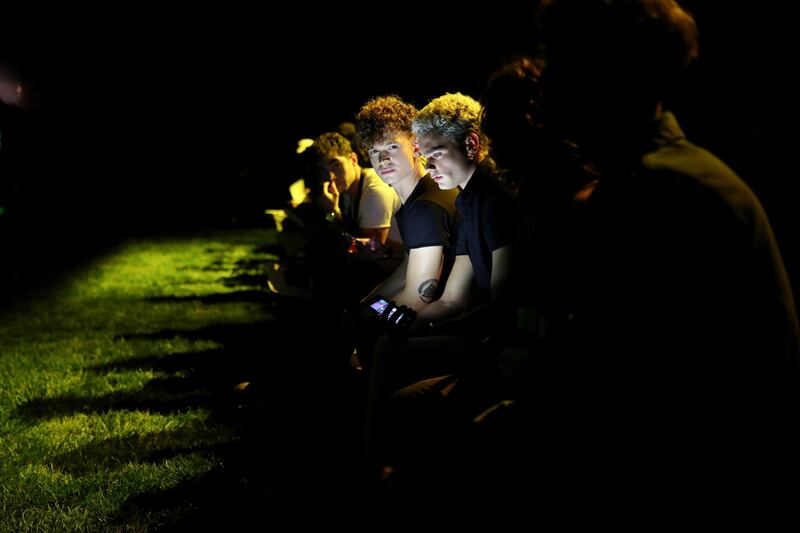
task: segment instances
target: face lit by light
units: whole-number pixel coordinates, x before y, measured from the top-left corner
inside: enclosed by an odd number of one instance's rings
[[[320,159],[319,165],[324,168],[329,172],[330,178],[336,185],[337,189],[340,193],[346,191],[353,184],[357,177],[357,170],[356,166],[357,156],[353,153],[348,156],[344,156],[331,152],[324,157]]]
[[[412,134],[404,132],[390,132],[381,140],[376,142],[368,148],[368,154],[373,167],[384,182],[390,185],[395,184],[414,174],[416,162],[415,151]]]
[[[419,136],[419,146],[421,154],[427,158],[426,169],[441,189],[448,190],[465,185],[474,171],[474,163],[466,157],[465,151],[459,147],[455,142],[435,133],[429,133]]]

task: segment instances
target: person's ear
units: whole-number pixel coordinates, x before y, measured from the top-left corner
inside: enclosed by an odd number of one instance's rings
[[[412,143],[413,151],[415,157],[419,157],[421,156],[419,144],[419,139],[415,137],[412,139]]]
[[[465,149],[468,160],[473,161],[477,155],[480,145],[480,140],[479,136],[475,133],[471,131],[465,140]]]
[[[355,151],[350,153],[350,158],[351,162],[355,165],[358,164],[358,156]]]

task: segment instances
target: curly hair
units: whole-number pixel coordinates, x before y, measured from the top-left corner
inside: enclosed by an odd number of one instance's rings
[[[436,133],[456,144],[462,152],[466,152],[466,140],[470,133],[476,133],[480,139],[479,158],[485,156],[488,151],[488,141],[480,126],[481,106],[475,99],[460,93],[448,93],[430,101],[415,117],[412,124],[412,130],[415,135],[420,136],[425,134]]]
[[[375,97],[367,102],[359,111],[356,116],[357,124],[357,131],[356,138],[359,145],[366,149],[384,138],[388,133],[396,131],[410,134],[412,121],[417,112],[416,108],[395,95]]]
[[[310,148],[312,149],[314,154],[319,158],[325,157],[331,153],[346,157],[350,155],[353,151],[352,146],[349,140],[338,132],[327,132],[316,138]]]

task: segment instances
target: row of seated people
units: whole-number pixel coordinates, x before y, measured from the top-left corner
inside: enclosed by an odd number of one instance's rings
[[[461,507],[471,498],[500,505],[507,493],[486,488],[513,485],[515,497],[559,504],[578,501],[608,505],[646,500],[654,505],[674,505],[673,484],[680,482],[685,500],[749,497],[790,473],[797,406],[798,328],[791,288],[764,210],[748,186],[716,157],[687,141],[674,116],[662,107],[667,88],[696,54],[696,32],[693,19],[672,0],[646,2],[554,2],[543,17],[547,61],[543,76],[538,62],[523,58],[510,63],[492,77],[481,104],[460,92],[435,98],[420,110],[394,96],[372,99],[358,113],[358,137],[378,178],[396,194],[400,206],[391,208],[403,248],[401,264],[371,290],[344,282],[355,298],[342,297],[357,363],[366,375],[365,458],[375,472],[408,482],[417,503],[436,498],[445,482]],[[314,208],[335,221],[364,203],[365,171],[345,143],[339,152],[324,135],[313,154],[324,179]],[[359,225],[368,240],[385,244],[394,225]]]

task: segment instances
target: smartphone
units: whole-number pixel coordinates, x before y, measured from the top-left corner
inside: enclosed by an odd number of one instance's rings
[[[369,306],[378,316],[381,316],[384,312],[389,303],[388,301],[382,298],[379,298]],[[391,309],[388,316],[390,318],[398,308],[394,307],[396,308]]]

